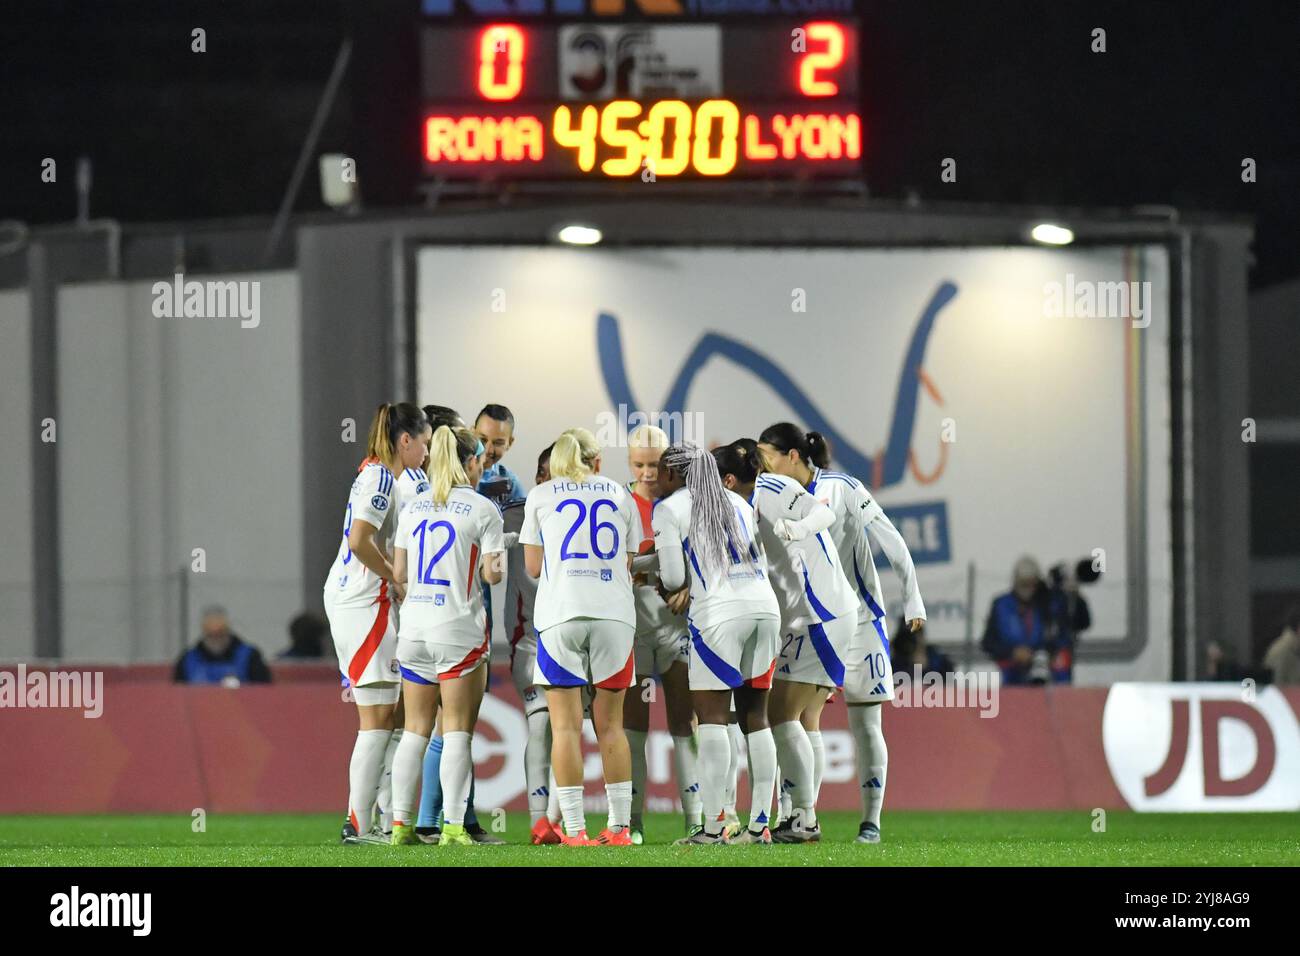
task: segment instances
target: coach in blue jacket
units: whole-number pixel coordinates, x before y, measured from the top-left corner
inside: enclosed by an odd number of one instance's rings
[[[182,654],[175,667],[174,680],[181,683],[202,684],[269,683],[273,678],[259,650],[230,631],[228,615],[222,607],[210,606],[202,612],[202,636],[196,646]]]
[[[1073,637],[1065,594],[1059,589],[1051,588],[1042,580],[1037,563],[1032,558],[1024,557],[1017,562],[1013,574],[1012,590],[995,598],[991,606],[981,646],[998,664],[1004,685],[1067,683],[1071,681]]]

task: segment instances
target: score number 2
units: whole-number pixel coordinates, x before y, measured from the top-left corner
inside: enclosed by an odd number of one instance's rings
[[[578,168],[587,173],[595,166],[597,140],[623,152],[601,162],[601,171],[608,176],[628,176],[637,172],[645,159],[655,175],[678,175],[692,165],[699,174],[717,176],[730,172],[736,166],[740,115],[737,105],[729,100],[716,99],[703,102],[694,111],[682,100],[661,100],[652,106],[646,119],[634,129],[620,126],[621,122],[635,118],[641,113],[642,105],[632,100],[614,100],[600,109],[593,105],[583,106],[576,127],[570,107],[557,106],[553,119],[553,137],[559,145],[577,150]],[[711,142],[717,126],[721,133],[719,155],[711,155]],[[669,120],[672,124],[671,151],[665,151]]]

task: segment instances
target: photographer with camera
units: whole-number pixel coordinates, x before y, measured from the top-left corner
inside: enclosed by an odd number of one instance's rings
[[[981,645],[998,664],[1004,685],[1070,683],[1072,676],[1072,654],[1076,635],[1091,624],[1086,602],[1077,592],[1078,582],[1097,578],[1087,561],[1080,562],[1075,574],[1067,576],[1064,564],[1051,569],[1051,584],[1043,580],[1037,562],[1027,555],[1016,562],[1013,572],[1012,590],[993,599]],[[1085,565],[1091,577],[1084,578]]]

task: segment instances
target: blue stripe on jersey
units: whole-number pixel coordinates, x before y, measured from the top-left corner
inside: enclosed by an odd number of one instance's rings
[[[778,482],[766,477],[760,477],[756,482],[756,487],[760,487],[778,494],[782,491],[784,487],[782,483]]]
[[[818,476],[824,478],[832,478],[841,480],[856,488],[861,486],[861,482],[853,476],[842,473],[823,471]]]
[[[707,586],[694,553],[689,544],[689,537],[683,538],[683,547],[688,556],[697,576],[700,580],[702,586],[707,592]]]
[[[835,620],[835,616],[829,612],[819,600],[812,590],[806,569],[801,569],[802,574],[805,586],[805,594],[813,610],[823,622]]]
[[[845,666],[837,655],[821,624],[811,624],[808,630],[810,640],[825,671],[838,688],[844,684]]]
[[[704,641],[700,632],[694,625],[688,621],[688,627],[692,638],[692,642],[695,652],[712,673],[727,686],[734,689],[742,686],[745,680],[739,671],[717,655]]]
[[[401,665],[400,673],[403,678],[417,684],[424,685],[435,685],[434,681],[427,680],[416,673]]]
[[[546,680],[548,686],[566,687],[586,685],[586,680],[568,671],[560,665],[549,655],[539,633],[537,642],[536,657],[537,664]]]
[[[822,537],[822,532],[819,531],[815,536],[822,548],[824,554],[829,562],[831,561],[830,556],[825,543]]]
[[[811,494],[815,492],[817,478],[813,478],[807,486],[806,490]]]
[[[856,549],[853,558],[854,573],[859,592],[867,605],[874,615],[879,618],[884,616],[884,612],[866,587],[860,571],[860,567],[857,558]]]
[[[884,652],[887,659],[890,657],[890,643],[881,619],[877,618],[873,623],[882,643]]]

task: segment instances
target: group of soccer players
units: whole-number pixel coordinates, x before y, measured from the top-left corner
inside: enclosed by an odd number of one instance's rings
[[[400,403],[380,406],[370,428],[367,453],[350,491],[340,548],[324,590],[341,671],[358,709],[359,729],[351,760],[345,842],[431,843],[449,845],[502,842],[478,824],[474,811],[472,737],[489,670],[491,586],[506,578],[505,617],[511,645],[511,672],[528,720],[525,771],[533,844],[616,845],[641,844],[650,702],[663,691],[688,844],[804,843],[821,839],[816,809],[824,759],[819,720],[830,694],[842,688],[856,753],[863,808],[858,842],[878,843],[888,761],[879,705],[894,696],[885,615],[871,544],[882,549],[903,586],[907,627],[917,628],[926,617],[911,558],[901,536],[859,480],[827,469],[831,455],[823,437],[783,422],[709,451],[643,424],[628,435],[629,485],[612,479],[604,451],[586,428],[567,429],[538,458],[535,487],[527,494],[499,459],[513,443],[514,418],[502,405],[486,405],[471,430],[451,408]],[[585,717],[591,720],[599,745],[608,801],[608,822],[592,837],[585,818],[581,737]],[[744,824],[735,807],[743,741],[752,802]]]

